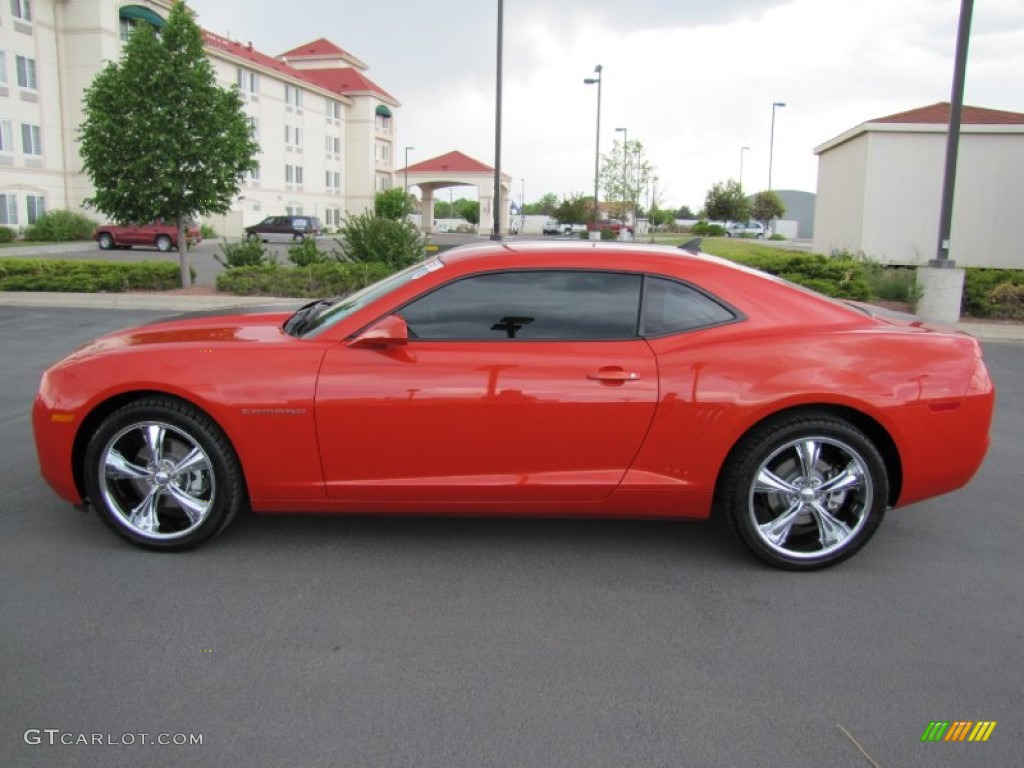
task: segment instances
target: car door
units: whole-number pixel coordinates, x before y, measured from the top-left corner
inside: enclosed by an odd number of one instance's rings
[[[491,272],[455,280],[413,301],[397,311],[410,328],[408,344],[376,351],[340,344],[325,355],[316,394],[317,426],[328,494],[333,499],[376,501],[467,502],[583,501],[601,499],[615,489],[640,448],[654,414],[658,392],[657,366],[650,346],[636,334],[642,279],[637,274],[564,270]]]

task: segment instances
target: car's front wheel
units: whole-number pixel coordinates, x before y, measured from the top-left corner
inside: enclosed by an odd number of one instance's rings
[[[159,235],[155,240],[156,249],[162,252],[169,252],[172,248],[172,241],[170,237],[166,235]]]
[[[732,527],[744,544],[757,556],[775,566],[793,570],[809,570],[829,566],[846,559],[862,548],[879,526],[888,503],[888,478],[884,462],[875,445],[863,432],[847,422],[826,414],[796,415],[762,425],[744,439],[731,458],[723,476],[722,499]]]
[[[88,444],[84,459],[84,477],[89,500],[102,518],[119,536],[144,548],[176,551],[196,546],[222,530],[245,503],[245,487],[238,459],[226,436],[208,416],[188,404],[169,398],[156,397],[138,400],[116,410],[98,428]]]
[[[107,232],[103,232],[98,237],[98,244],[100,249],[105,250],[110,250],[114,248],[115,244],[113,236]]]

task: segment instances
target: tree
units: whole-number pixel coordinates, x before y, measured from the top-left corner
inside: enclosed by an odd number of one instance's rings
[[[687,205],[682,205],[678,210],[676,217],[680,219],[684,219],[688,220],[697,218],[692,211]]]
[[[737,181],[731,179],[726,182],[717,182],[707,194],[704,207],[704,214],[709,220],[726,221],[746,221],[749,217],[750,205]]]
[[[632,140],[624,144],[616,140],[610,152],[601,156],[599,180],[605,195],[605,199],[618,208],[619,217],[624,218],[628,212],[636,209],[642,192],[648,188],[654,169],[647,160],[643,145],[640,141]]]
[[[553,215],[558,221],[564,224],[585,224],[591,220],[593,209],[593,196],[584,196],[581,192],[564,198],[554,210]]]
[[[781,218],[785,213],[786,208],[780,197],[773,191],[770,190],[757,193],[754,197],[751,209],[751,215],[756,219],[762,222],[767,230],[769,222],[773,219]]]
[[[538,201],[523,205],[523,213],[526,215],[542,215],[553,216],[555,211],[559,204],[558,197],[553,193],[547,193],[541,197]]]
[[[226,213],[238,192],[241,175],[258,167],[254,157],[259,150],[237,89],[225,90],[216,85],[213,67],[205,56],[201,32],[183,2],[175,2],[159,37],[148,24],[140,24],[131,34],[120,61],[107,64],[85,91],[83,102],[84,120],[78,131],[84,168],[96,191],[85,203],[121,223],[163,219],[177,224],[182,286],[187,288],[191,282],[185,229],[190,217]]]
[[[376,193],[374,203],[374,212],[376,216],[396,221],[403,219],[409,211],[409,201],[403,187],[394,187],[389,190]]]
[[[463,218],[468,222],[475,225],[479,223],[479,202],[460,198],[453,203],[453,214],[455,218]]]

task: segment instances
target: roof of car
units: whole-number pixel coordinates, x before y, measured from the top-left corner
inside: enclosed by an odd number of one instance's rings
[[[691,260],[703,263],[713,263],[735,267],[734,263],[706,254],[696,254],[671,246],[605,241],[580,241],[544,242],[540,241],[504,242],[462,246],[444,252],[439,256],[444,263],[452,265],[504,256],[514,256],[537,257],[538,262],[543,257],[564,257],[575,259],[584,255],[598,266],[601,260],[615,261],[627,257],[633,259],[641,257],[663,260]]]

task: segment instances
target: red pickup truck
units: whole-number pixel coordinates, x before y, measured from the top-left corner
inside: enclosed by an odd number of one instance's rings
[[[631,234],[634,232],[631,226],[626,225],[621,221],[617,219],[605,219],[595,222],[590,222],[587,226],[588,231],[594,231],[609,230],[618,235],[623,228]]]
[[[123,225],[109,224],[100,225],[94,230],[93,237],[98,243],[100,249],[107,250],[118,248],[130,248],[134,246],[150,246],[165,252],[178,248],[177,225],[158,220],[153,222],[142,224],[127,224]],[[186,228],[186,239],[189,246],[202,242],[202,236],[199,227],[193,224]]]

